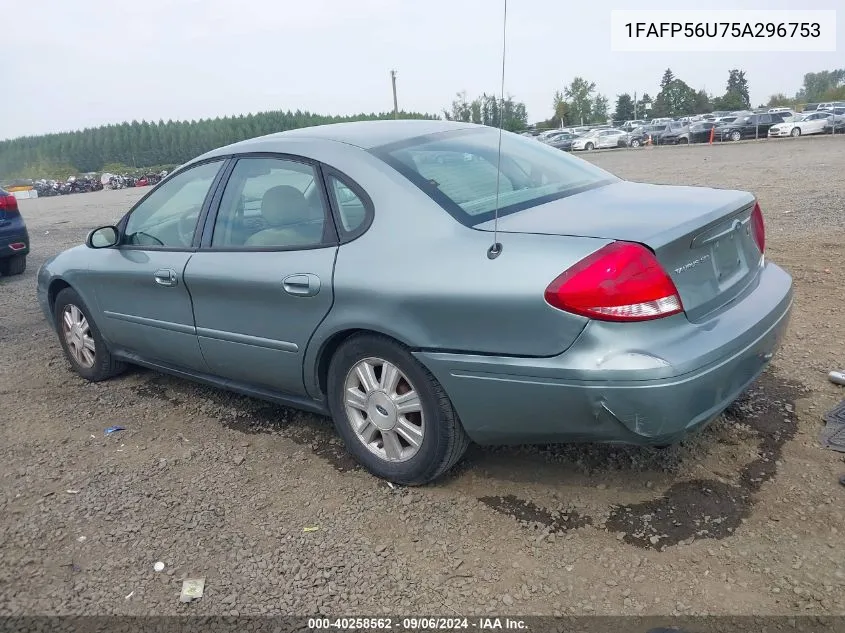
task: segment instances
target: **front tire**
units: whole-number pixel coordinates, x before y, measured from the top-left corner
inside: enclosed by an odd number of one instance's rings
[[[791,130],[790,135],[793,137],[797,137],[801,136],[801,129],[797,127],[796,127]]]
[[[741,132],[737,131],[733,131],[730,135],[731,140],[736,141],[742,140],[741,139]]]
[[[348,339],[336,351],[329,366],[327,386],[329,406],[335,426],[347,449],[359,463],[375,476],[404,485],[422,485],[435,480],[451,468],[464,454],[469,444],[469,440],[447,395],[435,377],[402,346],[383,336],[363,334]]]
[[[71,288],[66,288],[57,295],[54,307],[54,316],[60,343],[67,359],[75,372],[87,380],[94,382],[102,381],[122,373],[126,368],[125,363],[116,360],[112,357],[104,340],[86,305],[76,291]]]
[[[641,144],[640,140],[636,139],[635,139],[631,141],[630,145],[632,148],[636,148],[640,146]]]
[[[26,255],[15,255],[0,261],[0,274],[6,276],[19,275],[25,272],[26,268]]]
[[[588,151],[590,151],[594,149],[594,144],[592,143],[588,143],[585,145],[585,149]]]

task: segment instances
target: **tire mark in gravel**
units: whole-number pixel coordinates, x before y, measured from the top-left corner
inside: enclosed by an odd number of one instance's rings
[[[732,485],[716,480],[700,479],[675,483],[660,497],[640,503],[614,506],[602,527],[597,520],[596,525],[612,532],[622,533],[624,542],[641,548],[658,550],[692,539],[725,539],[751,514],[755,500],[754,496],[766,482],[774,477],[784,444],[795,436],[797,429],[794,401],[805,390],[801,385],[776,378],[767,373],[745,394],[724,413],[729,420],[748,425],[759,437],[757,457],[740,469],[738,485]],[[560,529],[560,520],[551,512],[528,501],[509,496],[504,498],[481,497],[481,501],[495,510],[513,517],[523,523],[538,523],[554,530]],[[582,526],[595,523],[590,516],[576,518]]]
[[[334,433],[326,418],[267,403],[229,392],[181,381],[158,373],[143,383],[132,388],[134,393],[145,398],[165,401],[176,406],[183,404],[183,400],[169,395],[169,391],[174,391],[190,400],[195,396],[199,396],[211,402],[221,410],[220,421],[225,428],[247,434],[278,434],[302,446],[307,447],[316,455],[326,461],[341,473],[360,469],[359,465],[345,449],[341,441]],[[233,408],[236,413],[227,415]]]

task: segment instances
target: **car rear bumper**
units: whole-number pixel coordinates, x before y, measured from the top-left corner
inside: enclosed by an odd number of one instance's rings
[[[12,232],[6,232],[0,226],[0,258],[11,257],[17,255],[27,255],[30,250],[30,243],[28,233],[26,229],[17,229]]]
[[[481,444],[497,444],[589,441],[660,445],[676,441],[687,432],[710,422],[732,403],[764,370],[779,347],[787,328],[792,306],[792,278],[776,265],[767,264],[753,286],[717,316],[698,324],[689,322],[683,314],[655,321],[627,324],[591,321],[570,349],[560,355],[546,358],[506,358],[417,351],[416,356],[444,386],[470,438]]]

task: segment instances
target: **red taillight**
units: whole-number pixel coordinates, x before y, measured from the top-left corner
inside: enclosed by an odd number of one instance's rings
[[[11,214],[15,214],[19,213],[19,211],[16,196],[8,194],[6,195],[0,195],[0,211],[4,211]]]
[[[651,251],[639,244],[626,242],[614,242],[585,258],[556,278],[545,291],[545,300],[554,307],[594,319],[609,321],[641,321],[659,318],[682,312],[683,306],[675,285]]]
[[[755,206],[752,212],[751,219],[752,231],[753,237],[762,254],[765,252],[765,228],[763,216],[759,203],[755,203]]]

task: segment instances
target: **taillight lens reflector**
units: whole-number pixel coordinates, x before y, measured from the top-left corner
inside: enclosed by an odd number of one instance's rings
[[[765,253],[765,226],[762,212],[759,203],[755,203],[751,218],[752,235],[761,253]]]
[[[675,284],[649,249],[637,243],[615,242],[602,248],[579,262],[553,280],[545,292],[545,299],[553,307],[597,320],[612,321],[642,321],[665,317],[682,312],[683,306]]]
[[[17,198],[13,195],[0,195],[0,211],[4,211],[10,214],[17,214],[19,211],[18,207]]]

